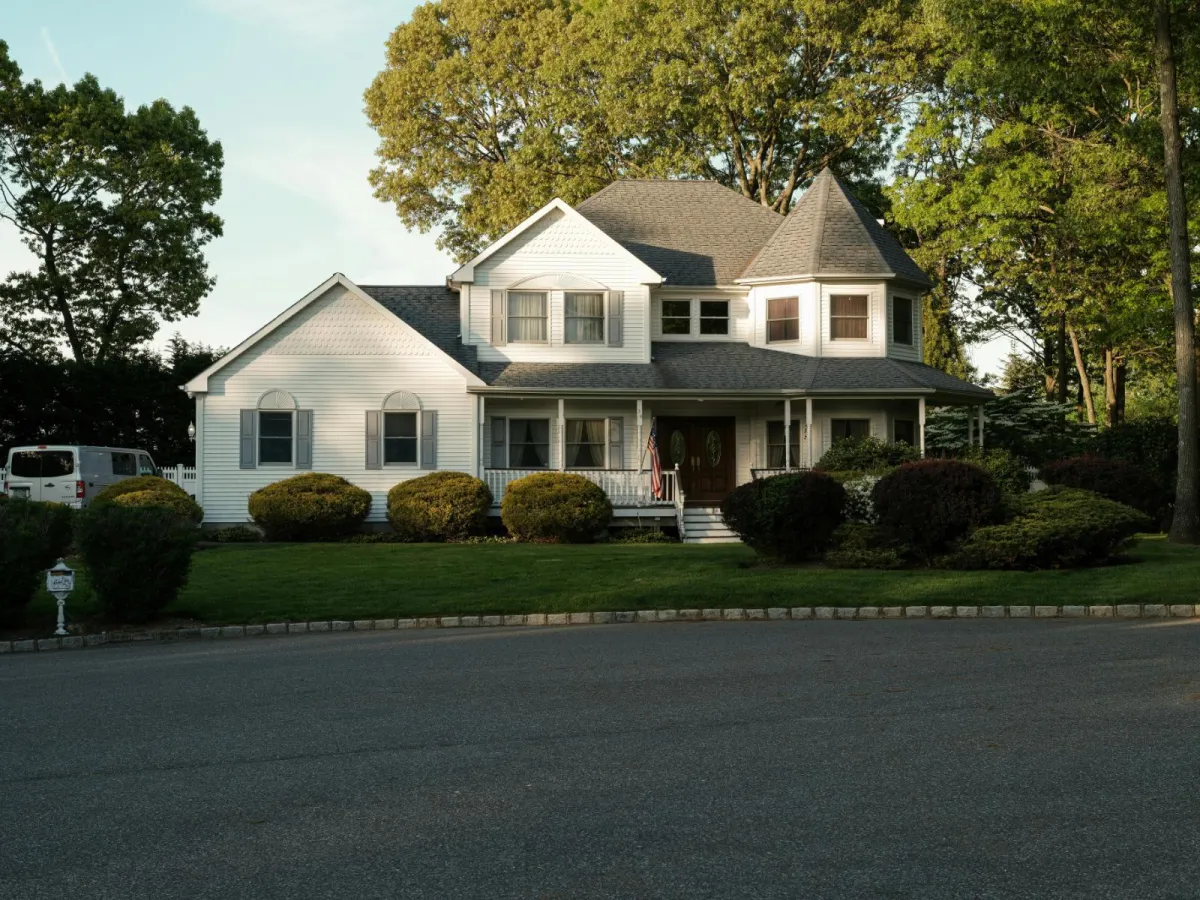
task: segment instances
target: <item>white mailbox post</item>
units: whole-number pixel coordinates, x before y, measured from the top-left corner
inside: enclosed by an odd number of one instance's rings
[[[54,635],[63,636],[68,634],[65,625],[64,607],[67,596],[73,591],[75,582],[75,573],[60,559],[55,566],[48,570],[46,579],[47,591],[57,599],[57,628]]]

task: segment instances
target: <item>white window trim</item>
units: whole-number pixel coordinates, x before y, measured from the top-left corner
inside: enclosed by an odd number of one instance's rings
[[[873,295],[871,291],[859,292],[846,290],[828,292],[827,310],[826,317],[828,321],[828,330],[830,343],[871,343],[871,326]],[[833,322],[834,318],[832,310],[834,297],[865,297],[867,304],[867,310],[865,318],[866,326],[866,336],[862,338],[840,338],[835,336],[833,332]],[[854,316],[852,317],[836,317],[839,318],[857,319],[862,317]]]
[[[601,417],[604,423],[603,444],[604,462],[601,466],[583,467],[567,467],[564,460],[564,471],[602,471],[610,469],[609,448],[609,440],[611,425],[611,417]],[[577,416],[573,418],[564,418],[564,428],[569,421],[589,421],[597,417]],[[567,444],[565,431],[562,440],[562,451],[565,456]]]
[[[257,409],[255,442],[256,467],[275,468],[296,468],[297,445],[298,409]],[[265,462],[261,461],[262,453],[262,443],[263,438],[261,417],[264,413],[273,414],[287,413],[291,418],[291,458],[289,462]]]
[[[505,415],[505,469],[517,468],[524,469],[532,469],[550,471],[554,471],[554,416],[547,416],[543,419],[541,416],[525,414],[517,416]],[[547,465],[543,467],[513,466],[511,460],[511,425],[514,419],[521,420],[543,420],[548,423],[549,430],[548,449],[548,458]]]
[[[562,291],[562,341],[564,346],[598,346],[607,344],[609,312],[609,292],[605,290],[572,289]],[[569,341],[567,324],[569,317],[567,311],[567,296],[574,294],[597,294],[601,296],[602,312],[600,317],[601,325],[601,335],[599,339],[586,341]],[[597,317],[574,317],[572,318],[593,319]]]
[[[505,336],[507,344],[549,345],[552,343],[552,308],[553,292],[545,289],[529,290],[519,289],[510,289],[505,292]],[[515,293],[532,294],[541,294],[544,298],[544,306],[545,312],[542,318],[545,324],[546,338],[539,340],[513,339],[511,324],[514,317],[512,313],[511,295]],[[534,318],[517,316],[518,319]]]
[[[782,294],[765,298],[764,303],[764,330],[763,335],[765,344],[786,344],[801,343],[803,336],[803,331],[801,310],[802,306],[801,295],[797,294]],[[771,319],[770,314],[771,300],[789,300],[795,298],[797,305],[797,313],[795,317],[797,328],[797,335],[795,339],[788,339],[772,340],[770,336],[770,326],[773,321],[787,321],[791,319]]]
[[[381,409],[379,425],[379,460],[382,468],[388,468],[407,469],[420,468],[421,460],[421,418],[422,414],[420,410],[388,409]],[[388,414],[399,415],[413,415],[415,419],[415,430],[416,458],[415,462],[386,462],[386,418]]]
[[[727,297],[696,295],[687,297],[679,296],[668,296],[659,298],[657,314],[657,333],[656,340],[691,340],[712,341],[735,340],[734,329],[734,297]],[[726,331],[722,334],[706,334],[701,332],[701,319],[718,319],[722,317],[706,317],[701,315],[702,302],[718,302],[726,304]],[[664,304],[669,302],[684,302],[690,304],[688,317],[689,327],[687,334],[667,333],[663,326],[664,318],[682,319],[682,316],[665,317]]]

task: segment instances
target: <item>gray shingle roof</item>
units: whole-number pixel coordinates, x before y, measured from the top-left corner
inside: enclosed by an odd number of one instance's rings
[[[667,285],[731,285],[785,220],[779,214],[715,182],[687,180],[619,180],[596,193],[576,207],[578,211],[664,278]]]
[[[376,286],[358,285],[361,289],[390,311],[419,332],[461,364],[473,372],[477,371],[476,347],[462,344],[460,337],[460,319],[459,294],[442,285],[424,286]]]
[[[829,359],[812,357],[729,342],[653,342],[651,364],[536,363],[480,363],[480,376],[493,387],[538,389],[695,390],[832,392],[921,391],[986,399],[992,392],[922,364],[884,358]]]
[[[899,243],[844,186],[828,168],[820,173],[775,233],[766,243],[741,276],[746,279],[780,277],[799,275],[869,275],[894,276],[928,286],[930,280],[911,259]]]

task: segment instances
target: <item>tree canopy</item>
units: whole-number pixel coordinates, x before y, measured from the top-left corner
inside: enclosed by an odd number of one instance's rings
[[[203,253],[204,245],[222,233],[222,222],[211,209],[221,192],[222,148],[207,137],[190,107],[177,110],[162,99],[128,112],[122,99],[89,74],[73,86],[46,87],[39,81],[23,81],[21,70],[0,40],[0,217],[12,224],[37,260],[32,270],[8,272],[0,287],[0,350],[33,358],[53,358],[64,345],[77,362],[101,362],[133,351],[154,336],[162,322],[193,315],[213,284]]]

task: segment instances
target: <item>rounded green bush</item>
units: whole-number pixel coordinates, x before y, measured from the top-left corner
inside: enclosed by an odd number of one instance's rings
[[[973,528],[998,522],[1004,516],[1003,494],[990,474],[977,466],[956,460],[927,459],[903,465],[879,480],[873,489],[872,500],[878,524],[897,541],[912,548],[916,555],[928,561],[965,535]]]
[[[186,499],[190,499],[190,495],[182,488],[173,482],[161,477],[147,475],[127,478],[107,486],[97,493],[91,500],[91,504],[110,502],[125,494],[153,491]]]
[[[989,473],[1003,492],[1013,494],[1023,494],[1028,492],[1032,483],[1033,477],[1028,467],[1024,461],[1009,451],[999,448],[984,448],[972,447],[958,458],[963,461],[975,464]]]
[[[530,475],[510,483],[501,504],[501,519],[511,535],[521,541],[552,543],[590,543],[610,524],[613,512],[609,498],[599,486],[580,475],[548,472]]]
[[[193,552],[200,530],[174,510],[157,505],[135,506],[106,503],[90,506],[78,515],[76,531],[78,548],[87,569],[89,583],[100,603],[106,618],[117,623],[139,623],[149,620],[175,599],[187,580]]]
[[[13,626],[21,624],[25,607],[36,593],[44,572],[68,551],[71,542],[73,510],[61,504],[16,499],[0,503],[0,612],[0,625]]]
[[[827,548],[836,529],[842,524],[847,495],[841,484],[824,472],[811,471],[797,474],[785,474],[749,482],[738,487],[726,497],[721,506],[722,515],[727,526],[758,553],[784,561],[793,562],[817,557]]]
[[[1150,526],[1151,520],[1138,510],[1087,491],[1063,487],[1054,487],[1019,498],[1016,504],[1014,517],[1008,523],[981,527],[970,534],[950,561],[954,567],[968,569],[1026,569],[1071,568],[1101,565],[1119,556],[1130,544],[1134,535]]]
[[[919,451],[905,443],[889,443],[873,437],[839,439],[818,460],[817,468],[827,472],[879,473],[905,463],[919,460]]]
[[[1169,502],[1164,486],[1136,464],[1122,460],[1087,455],[1046,463],[1039,472],[1046,484],[1064,486],[1093,492],[1113,501],[1130,506],[1159,521],[1166,517],[1166,508]]]
[[[198,525],[203,519],[203,509],[185,493],[181,496],[175,493],[154,489],[150,490],[135,491],[118,494],[109,501],[114,505],[129,507],[155,507],[171,510],[182,517]]]
[[[248,503],[250,516],[270,541],[316,541],[337,540],[359,531],[370,509],[372,495],[339,476],[322,473],[305,473],[273,483],[252,493]]]
[[[483,533],[493,498],[485,482],[466,473],[450,471],[439,471],[397,484],[389,491],[387,501],[388,518],[395,532],[405,540],[426,542],[434,541],[461,540],[471,535]]]

